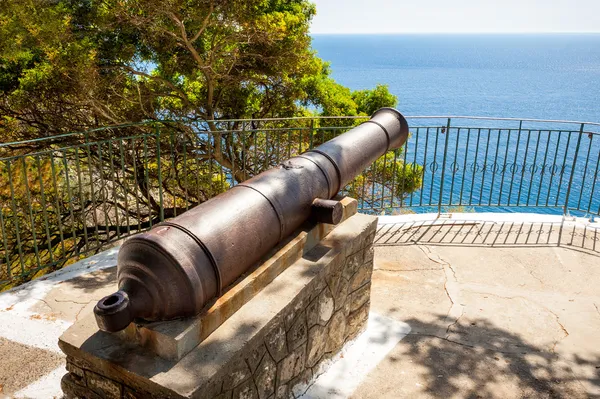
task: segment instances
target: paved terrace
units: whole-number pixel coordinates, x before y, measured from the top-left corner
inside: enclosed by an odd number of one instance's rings
[[[407,215],[381,218],[377,237],[369,328],[308,390],[303,397],[406,398],[455,397],[463,398],[490,397],[504,398],[533,397],[588,398],[600,395],[600,223],[529,214],[455,214],[451,215]],[[5,394],[21,397],[60,397],[60,379],[64,373],[64,360],[57,346],[58,337],[73,321],[92,311],[95,301],[114,290],[117,249],[113,249],[0,296],[0,386]]]

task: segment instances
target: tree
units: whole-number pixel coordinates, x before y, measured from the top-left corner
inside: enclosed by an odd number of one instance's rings
[[[321,61],[310,47],[309,23],[315,12],[315,6],[305,0],[254,0],[246,1],[202,0],[106,0],[102,2],[66,0],[60,1],[2,0],[0,35],[0,110],[2,114],[2,132],[18,138],[31,138],[143,120],[174,119],[203,120],[278,117],[288,117],[318,112],[324,115],[368,115],[381,106],[394,106],[398,100],[385,87],[353,92],[331,79],[329,65]]]
[[[0,170],[16,184],[38,188],[12,192],[5,186],[0,194],[5,253],[6,275],[19,268],[36,269],[42,264],[62,265],[52,259],[70,257],[120,238],[123,232],[137,231],[180,213],[275,164],[341,133],[344,129],[330,130],[331,126],[349,128],[361,121],[353,119],[307,119],[258,121],[262,118],[369,115],[381,106],[395,106],[398,100],[382,84],[371,90],[353,91],[333,81],[329,65],[318,58],[310,47],[309,24],[316,7],[306,0],[0,0],[0,132],[5,142],[30,140],[21,144],[0,146]],[[407,170],[420,170],[415,166],[403,167],[398,156],[368,176],[379,187],[393,181],[417,181],[417,173],[404,176]],[[55,242],[68,243],[57,253]],[[404,184],[407,193],[419,185]],[[68,238],[60,231],[63,226],[72,234]],[[16,238],[16,224],[24,231]],[[74,131],[88,131],[84,134],[65,134]],[[23,179],[11,174],[25,172]],[[23,256],[30,264],[22,265]]]

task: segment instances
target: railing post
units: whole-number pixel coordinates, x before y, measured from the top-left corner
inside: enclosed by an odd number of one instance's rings
[[[163,195],[162,178],[161,155],[160,128],[157,122],[155,125],[155,132],[157,144],[157,157],[158,179],[159,202],[160,214],[160,222],[164,221],[164,206]]]
[[[314,135],[315,129],[314,131],[315,123],[315,119],[313,118],[311,118],[310,126],[309,139],[309,148],[311,151],[314,147]]]
[[[446,136],[445,141],[443,158],[442,171],[440,186],[440,191],[438,203],[438,217],[441,213],[441,208],[443,199],[443,195],[445,176],[446,160],[447,158],[448,144],[450,132],[451,118],[448,118],[447,122],[446,131]]]
[[[585,123],[582,123],[580,129],[579,136],[577,142],[575,153],[573,158],[572,169],[568,184],[565,202],[563,210],[563,216],[566,216],[568,213],[568,207],[571,189],[572,189],[572,184],[575,172],[575,167],[578,159],[578,155],[580,147],[581,140],[583,135]]]

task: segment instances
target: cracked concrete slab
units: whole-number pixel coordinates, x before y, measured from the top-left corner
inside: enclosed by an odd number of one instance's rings
[[[38,303],[31,307],[30,310],[43,316],[46,315],[70,322],[77,320],[81,314],[86,314],[92,310],[98,300],[114,292],[116,279],[116,267],[100,270],[58,283],[42,298],[38,298]]]
[[[488,398],[579,398],[600,397],[600,270],[600,226],[579,221],[564,223],[559,219],[537,214],[526,222],[515,221],[515,215],[469,214],[465,216],[452,215],[451,220],[432,220],[431,215],[413,215],[396,224],[393,217],[382,217],[376,242],[371,304],[372,311],[406,327],[411,334],[390,345],[391,351],[360,373],[351,373],[352,387],[341,395],[359,398]],[[12,378],[10,387],[1,381],[16,397],[51,397],[60,395],[59,380],[64,370],[54,364],[54,356],[61,356],[56,344],[58,336],[76,319],[90,314],[96,300],[115,289],[114,268],[117,250],[113,249],[0,295],[0,337],[22,353],[17,356],[0,353],[3,365],[0,379]],[[51,359],[20,371],[28,353],[42,353],[38,359]],[[11,369],[9,377],[2,372]]]
[[[371,307],[374,311],[399,319],[406,318],[419,317],[426,322],[420,331],[424,333],[436,333],[440,327],[437,323],[439,313],[446,313],[452,303],[446,294],[444,288],[446,277],[443,267],[429,259],[418,247],[405,247],[406,251],[396,251],[393,246],[376,249],[376,258],[373,275],[373,281],[377,281],[377,290],[371,290]],[[406,301],[406,298],[421,298],[420,301]]]
[[[553,249],[528,248],[524,250],[520,248],[457,247],[451,246],[436,246],[434,252],[452,264],[461,266],[456,270],[457,278],[463,283],[476,282],[480,284],[495,285],[504,287],[523,288],[538,290],[542,288],[543,283],[539,277],[544,275],[544,268],[556,261],[551,253]]]
[[[375,369],[371,372],[351,397],[359,399],[406,398],[565,398],[573,399],[588,398],[585,388],[573,379],[569,366],[563,362],[551,360],[542,354],[534,353],[522,356],[503,353],[478,347],[473,348],[436,337],[411,334],[402,340]]]
[[[77,318],[90,315],[97,300],[114,291],[116,287],[116,263],[117,247],[78,262],[68,267],[0,294],[0,383],[0,398],[3,393],[16,398],[61,398],[60,379],[64,373],[64,356],[58,347],[58,338]]]
[[[389,247],[378,247],[379,262],[375,266],[377,270],[398,271],[412,271],[443,270],[443,266],[427,257],[418,246],[408,246],[402,251],[398,251],[393,247]]]
[[[451,263],[459,263],[463,265],[458,273],[461,282],[474,282],[513,288],[528,289],[556,293],[567,293],[571,295],[587,295],[591,296],[600,295],[597,284],[600,279],[600,253],[596,255],[584,253],[579,251],[562,247],[534,248],[497,248],[471,247],[466,251],[453,246],[438,246],[435,252]]]
[[[504,233],[512,229],[518,233],[520,229],[507,221],[493,226],[473,223],[459,227],[446,224],[442,221],[423,234],[427,226],[415,224],[416,228],[381,226],[375,256],[375,268],[372,285],[372,310],[408,324],[412,330],[366,378],[352,396],[358,398],[429,398],[448,397],[467,398],[476,397],[519,398],[523,397],[574,398],[600,397],[600,289],[600,253],[585,251],[580,247],[525,245],[543,237],[544,231],[551,232],[545,238],[558,240],[559,229],[555,223],[536,222],[521,226],[521,236],[514,237]],[[468,237],[479,237],[479,244],[492,243],[491,234],[515,240],[523,246],[464,245],[449,237]],[[389,245],[404,234],[405,243],[419,242],[411,245]],[[460,229],[471,232],[460,236]]]
[[[539,304],[522,297],[507,298],[485,293],[475,293],[467,291],[462,291],[462,296],[464,303],[464,313],[458,322],[449,327],[447,338],[459,342],[488,349],[514,353],[523,353],[531,350],[521,344],[525,341],[537,350],[541,350],[551,352],[556,344],[568,335],[560,323],[560,321],[550,310]],[[488,328],[490,326],[498,326],[498,331]],[[513,331],[517,334],[507,334],[503,331]]]

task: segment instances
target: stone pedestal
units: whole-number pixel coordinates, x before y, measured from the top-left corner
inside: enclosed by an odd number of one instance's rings
[[[349,217],[319,241],[305,247],[311,240],[304,240],[296,258],[292,257],[288,265],[279,269],[261,290],[251,289],[252,295],[226,317],[219,319],[219,325],[202,335],[202,317],[172,322],[171,326],[198,326],[195,333],[188,333],[184,350],[177,350],[178,334],[169,334],[169,324],[132,326],[127,334],[110,334],[99,331],[92,315],[77,322],[60,338],[59,345],[67,356],[67,374],[63,377],[62,386],[67,398],[261,398],[294,398],[305,392],[325,361],[338,353],[345,343],[355,337],[365,328],[370,306],[370,284],[373,265],[373,243],[376,227],[376,217],[349,213]],[[157,349],[157,341],[139,340],[141,329],[148,338],[160,335],[172,344],[170,352]],[[293,238],[274,252],[272,257],[292,242]],[[245,278],[269,263],[269,258]],[[242,279],[242,287],[250,285]]]

